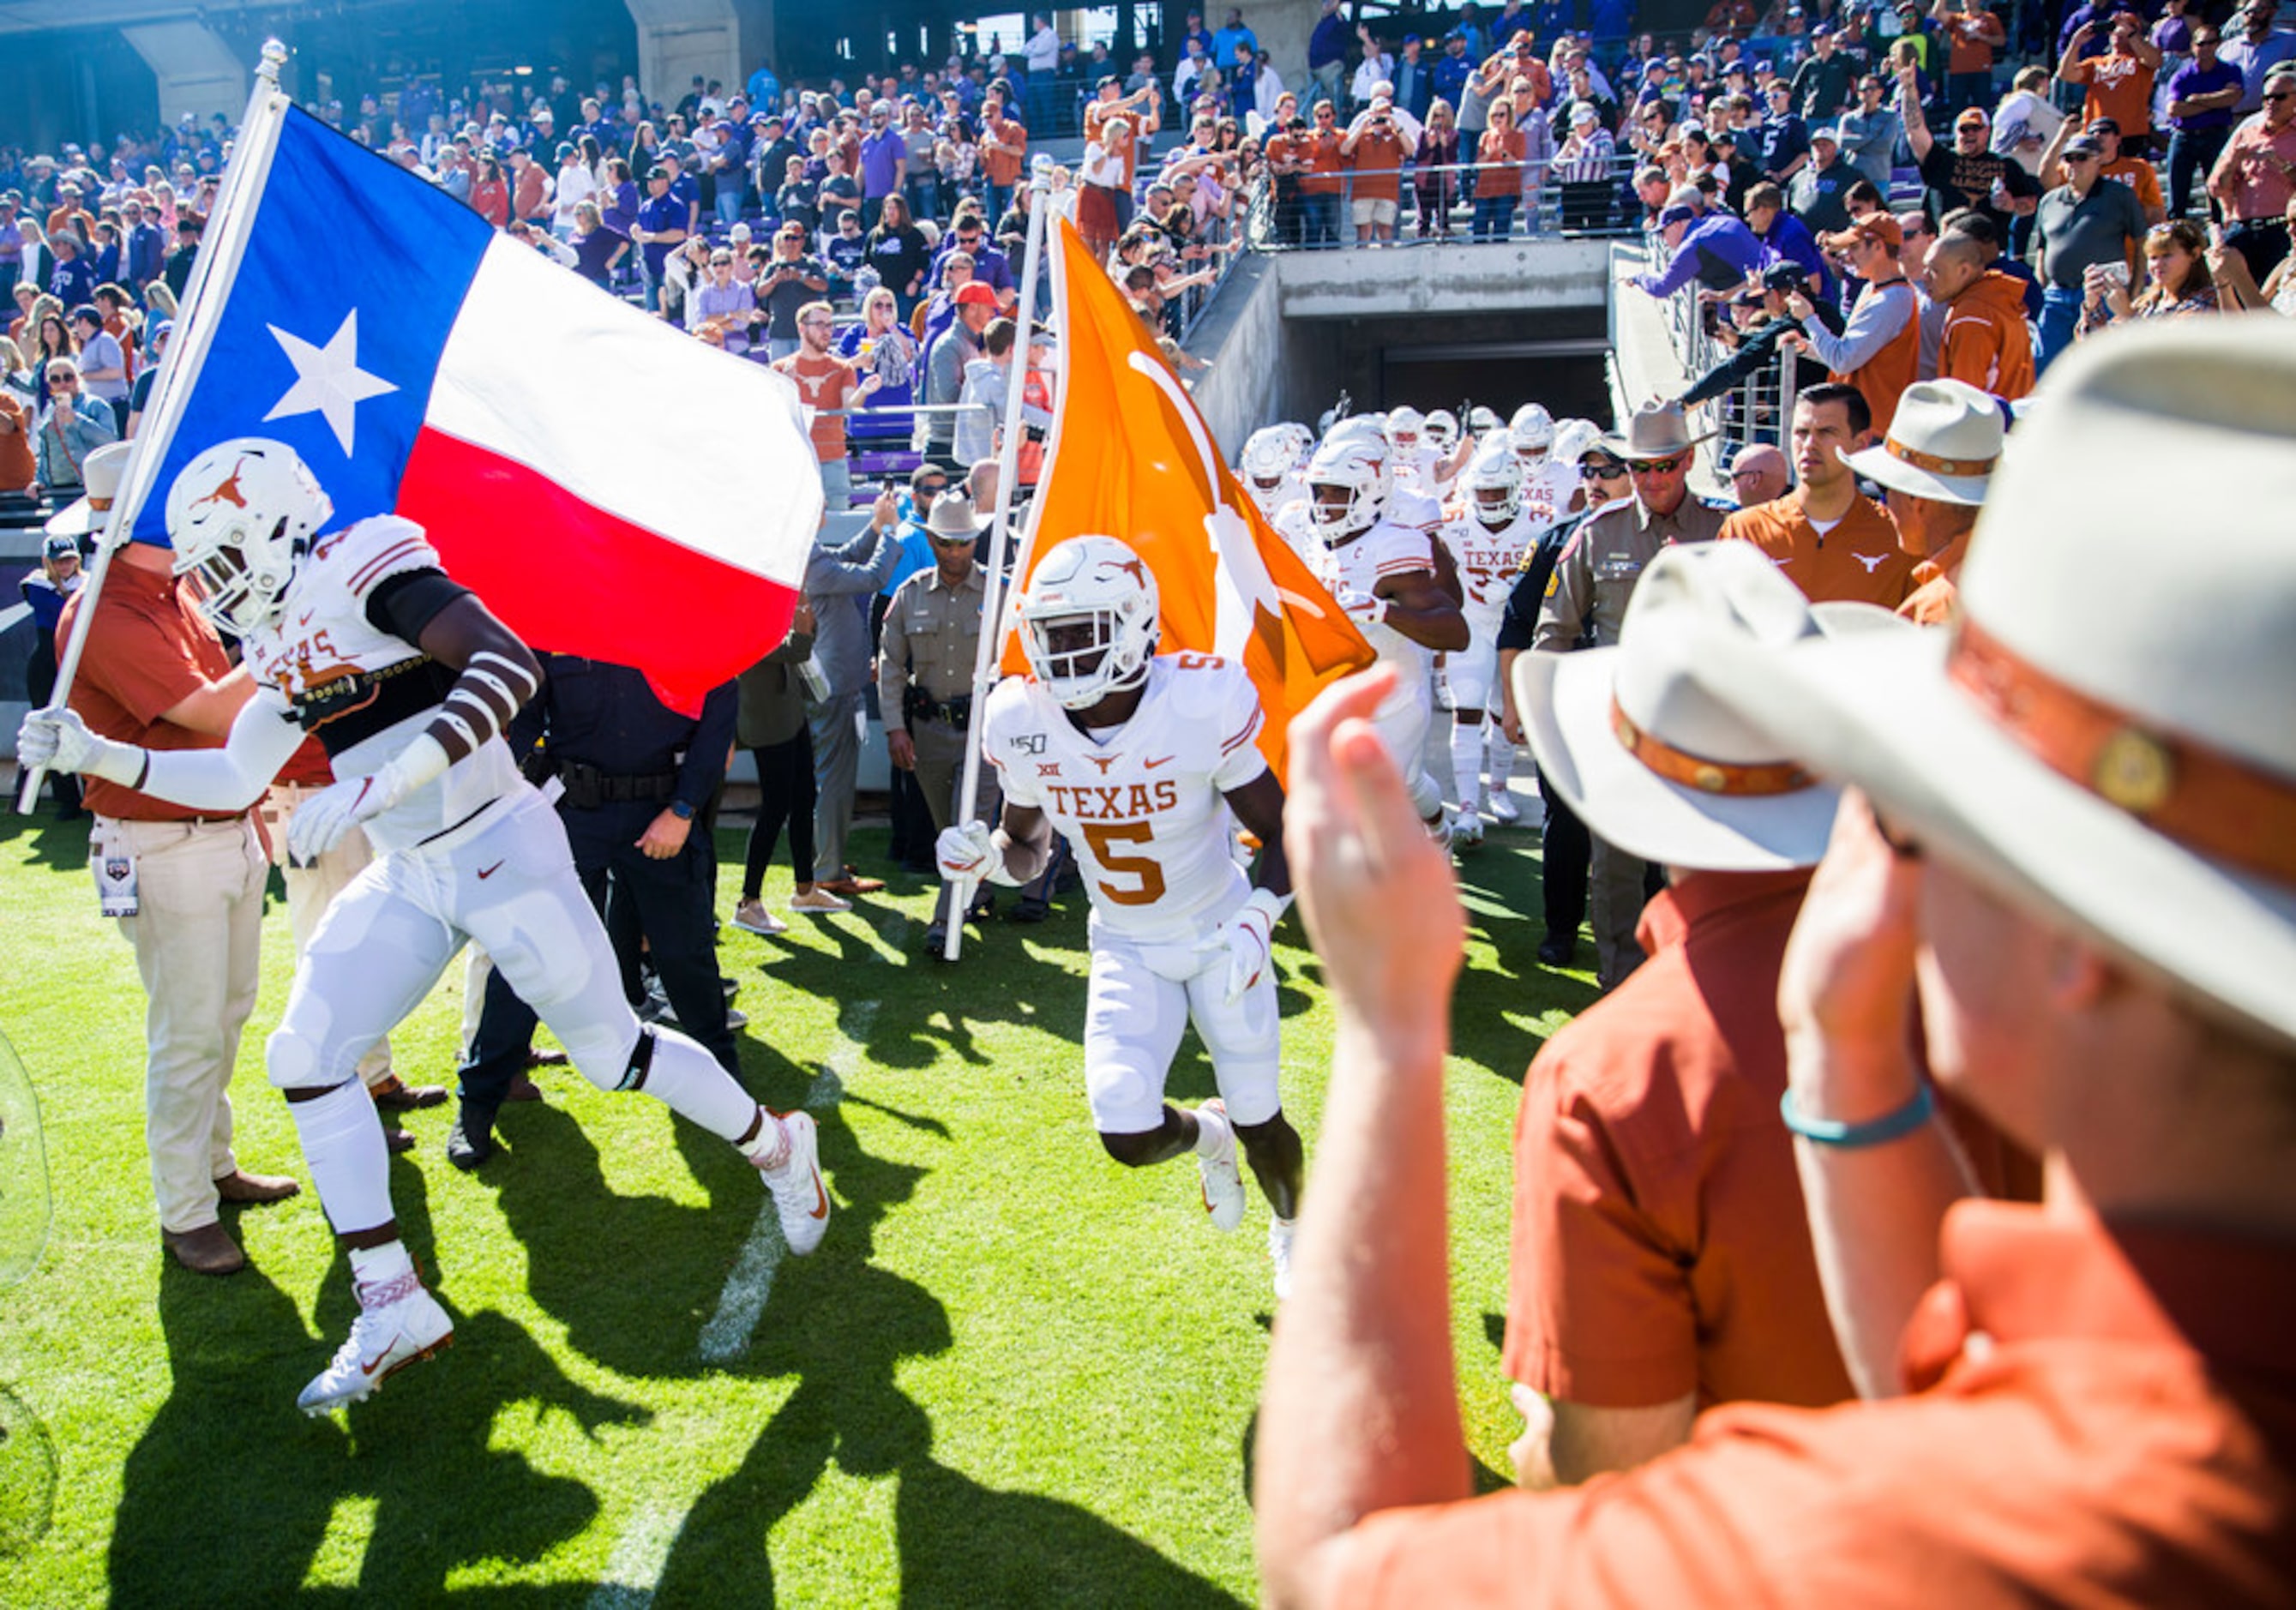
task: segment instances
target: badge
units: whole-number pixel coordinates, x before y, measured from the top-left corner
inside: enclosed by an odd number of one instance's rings
[[[101,915],[105,917],[131,918],[140,914],[135,858],[124,846],[114,844],[99,837],[91,843],[91,863],[96,883]]]

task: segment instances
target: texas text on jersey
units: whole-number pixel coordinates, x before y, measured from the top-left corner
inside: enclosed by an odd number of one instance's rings
[[[1207,932],[1228,915],[1248,892],[1248,879],[1231,852],[1224,794],[1258,777],[1267,767],[1255,742],[1264,719],[1257,694],[1242,667],[1217,657],[1186,653],[1153,658],[1142,702],[1123,727],[1083,732],[1035,678],[1007,678],[988,702],[983,742],[1008,803],[1042,810],[1073,847],[1085,872],[1095,923],[1141,942],[1172,941]]]
[[[1475,517],[1471,510],[1464,510],[1440,528],[1439,537],[1453,555],[1464,592],[1461,609],[1477,634],[1494,634],[1535,531],[1529,517],[1520,513],[1495,530]]]

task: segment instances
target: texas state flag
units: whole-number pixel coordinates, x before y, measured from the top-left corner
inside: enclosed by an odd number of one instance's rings
[[[783,639],[822,512],[823,492],[793,387],[777,374],[687,337],[502,234],[442,192],[291,108],[267,148],[249,147],[248,218],[212,219],[207,249],[220,254],[180,325],[169,392],[186,388],[134,528],[135,539],[165,546],[165,496],[184,463],[215,441],[241,435],[280,439],[299,452],[333,502],[337,523],[392,511],[425,526],[447,570],[530,644],[642,669],[669,703],[690,710]]]

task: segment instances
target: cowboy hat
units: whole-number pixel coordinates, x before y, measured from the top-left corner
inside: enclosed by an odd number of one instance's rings
[[[84,495],[45,522],[44,530],[47,535],[77,538],[101,530],[106,523],[107,512],[116,497],[133,448],[132,443],[115,441],[89,450],[81,464]]]
[[[939,498],[928,514],[925,523],[928,532],[935,538],[952,539],[961,537],[977,537],[988,523],[976,516],[971,500],[962,492],[948,492]]]
[[[1718,543],[1665,547],[1645,570],[1628,607],[1617,646],[1562,653],[1541,652],[1521,655],[1513,669],[1515,695],[1541,769],[1559,794],[1603,839],[1647,860],[1702,870],[1757,872],[1814,866],[1824,854],[1839,793],[1803,768],[1789,750],[1709,693],[1700,680],[1693,650],[1700,620],[1771,644],[1870,628],[1894,635],[1915,630],[1876,607],[1851,604],[1810,607],[1797,587],[1749,544]]]
[[[1694,436],[1689,434],[1685,413],[1680,404],[1669,402],[1638,411],[1630,417],[1625,431],[1604,436],[1597,445],[1614,456],[1629,463],[1673,457],[1713,437],[1715,431]]]
[[[2255,510],[2296,506],[2296,337],[2231,319],[2144,325],[2075,349],[2050,372],[1987,501],[1959,579],[1964,614],[1959,629],[1775,646],[1741,632],[1700,630],[1701,670],[1718,694],[1823,774],[1857,784],[1924,851],[2054,927],[2079,933],[2251,1033],[2296,1045],[2296,725],[2287,715],[2296,662],[2296,560],[2282,522],[2255,518]],[[2159,562],[2162,531],[2207,531],[2209,539],[2167,566]],[[2150,590],[2143,610],[2128,608],[2128,578],[2143,574]]]
[[[1963,381],[1948,379],[1916,382],[1904,390],[1883,442],[1841,457],[1855,472],[1884,487],[1921,497],[1972,506],[1984,503],[2004,446],[2005,428],[1999,406],[1991,395]]]

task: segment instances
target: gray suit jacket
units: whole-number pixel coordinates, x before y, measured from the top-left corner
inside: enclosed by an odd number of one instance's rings
[[[870,656],[869,610],[871,598],[882,588],[899,556],[900,547],[889,532],[882,535],[865,524],[856,538],[833,546],[818,539],[808,561],[804,587],[816,610],[815,659],[827,678],[831,698],[859,693],[867,685]]]

